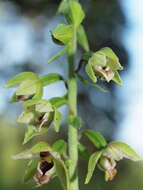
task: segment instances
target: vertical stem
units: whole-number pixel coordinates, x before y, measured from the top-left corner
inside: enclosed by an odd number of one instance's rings
[[[79,189],[78,180],[78,169],[77,171],[78,163],[78,133],[77,129],[70,125],[68,127],[68,138],[69,152],[69,156],[71,161],[71,165],[69,166],[70,184],[70,190],[77,190]],[[71,46],[72,51],[70,52],[68,56],[69,72],[68,89],[69,87],[68,96],[69,112],[69,116],[76,116],[77,114],[77,82],[75,77],[74,68],[74,61],[76,50],[76,28],[74,27],[73,31],[74,31],[72,47]]]

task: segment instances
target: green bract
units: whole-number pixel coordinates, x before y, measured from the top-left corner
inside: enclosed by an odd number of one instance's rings
[[[68,121],[69,125],[70,125],[77,129],[80,129],[82,125],[81,120],[79,117],[75,116],[70,116],[68,119]]]
[[[103,148],[107,146],[107,143],[103,136],[99,133],[95,132],[97,131],[91,130],[86,130],[85,132],[84,130],[84,135],[86,135],[90,141],[94,144],[95,147],[99,149]]]
[[[101,79],[106,81],[109,82],[112,80],[118,84],[119,85],[123,84],[122,83],[121,79],[119,75],[118,70],[122,70],[123,68],[119,62],[119,60],[117,56],[115,54],[110,48],[106,47],[107,48],[102,48],[102,49],[94,53],[93,54],[89,60],[88,59],[88,63],[86,66],[86,71],[88,75],[94,83],[95,82],[98,80],[95,78],[101,78]]]
[[[86,34],[86,33],[83,26],[81,25],[80,24],[77,30],[77,38],[78,42],[85,51],[88,52],[89,51],[89,47],[88,40]]]
[[[92,154],[89,160],[88,167],[88,171],[85,183],[89,183],[90,180],[93,174],[93,173],[96,166],[97,164],[100,170],[105,172],[105,179],[106,181],[113,180],[113,179],[117,173],[116,166],[116,162],[124,158],[131,159],[129,160],[138,161],[142,159],[140,157],[131,147],[124,143],[116,141],[115,141],[108,143],[108,146],[100,151],[96,152]]]

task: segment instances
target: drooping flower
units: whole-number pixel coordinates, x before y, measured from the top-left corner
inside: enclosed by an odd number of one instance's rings
[[[50,125],[53,119],[54,115],[54,109],[52,105],[49,101],[45,100],[39,100],[33,101],[31,100],[29,104],[30,105],[27,105],[26,109],[19,117],[17,121],[21,123],[23,123],[31,125],[35,127],[35,130],[40,131],[42,127]]]
[[[10,101],[11,103],[19,101],[25,101],[35,97],[36,98],[40,98],[42,94],[42,83],[40,79],[37,74],[36,74],[32,72],[23,72],[15,76],[11,79],[5,83],[5,87],[8,88],[16,88],[16,90],[12,97],[12,99]]]
[[[38,164],[37,167],[37,171],[34,175],[33,178],[35,181],[37,186],[41,186],[45,184],[49,183],[49,182],[52,178],[55,173],[55,168],[54,163],[51,156],[49,152],[40,152],[40,155],[41,159]]]
[[[27,166],[24,177],[24,182],[28,182],[30,179],[34,179],[35,182],[38,187],[48,183],[56,176],[60,179],[61,183],[65,189],[69,189],[69,179],[68,172],[63,159],[61,152],[63,153],[63,148],[65,151],[65,143],[61,140],[60,142],[56,141],[52,147],[47,144],[46,142],[40,142],[33,146],[32,148],[27,150],[23,152],[13,156],[12,158],[16,160],[19,159],[30,159],[30,160]],[[60,144],[60,148],[59,146]]]
[[[111,142],[104,148],[100,151],[98,151],[94,153],[90,156],[88,167],[88,172],[87,174],[85,183],[88,184],[93,174],[94,170],[96,166],[97,165],[99,169],[105,173],[105,181],[109,181],[113,180],[117,173],[117,169],[116,168],[117,162],[123,159],[124,158],[129,159],[134,161],[138,161],[142,159],[140,157],[131,147],[124,143],[116,141],[112,141],[114,142]]]
[[[91,58],[89,58],[88,63],[86,66],[86,71],[89,76],[93,82],[96,82],[99,77],[101,80],[105,80],[105,81],[109,82],[112,80],[118,84],[121,85],[121,79],[119,75],[118,70],[122,70],[123,68],[119,62],[119,60],[115,53],[113,52],[111,48],[105,47],[107,48],[103,48],[96,52],[92,54]]]

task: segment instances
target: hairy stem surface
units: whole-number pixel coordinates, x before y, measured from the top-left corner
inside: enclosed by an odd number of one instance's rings
[[[69,152],[69,156],[71,161],[71,165],[69,166],[70,184],[70,190],[79,190],[78,179],[78,169],[77,171],[78,163],[78,132],[76,128],[74,128],[74,126],[69,125],[68,132],[68,136]],[[69,70],[69,76],[68,85],[69,91],[68,96],[69,112],[69,116],[76,116],[77,114],[77,83],[74,71],[74,61],[76,50],[76,30],[74,27],[74,33],[73,37],[72,50],[69,54],[68,58]]]

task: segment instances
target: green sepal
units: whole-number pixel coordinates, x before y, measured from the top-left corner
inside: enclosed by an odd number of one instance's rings
[[[22,112],[20,116],[18,117],[17,122],[22,123],[28,124],[33,122],[35,117],[35,113],[31,111],[24,111],[26,112]]]
[[[42,113],[53,112],[54,110],[51,104],[48,100],[42,100],[37,104],[35,106],[35,111]]]
[[[91,80],[95,83],[97,82],[97,78],[96,77],[93,69],[91,63],[90,65],[90,61],[86,66],[85,68],[86,72]]]
[[[25,171],[24,178],[23,179],[24,183],[26,183],[31,179],[32,179],[37,170],[37,166],[39,161],[39,157],[38,159],[34,159],[29,161]]]
[[[26,101],[23,105],[23,107],[26,109],[31,109],[29,108],[35,106],[35,111],[39,112],[40,113],[53,112],[54,110],[51,103],[49,102],[51,101],[39,99],[33,99]]]
[[[123,68],[119,62],[119,58],[117,56],[113,51],[111,48],[107,47],[103,48],[99,51],[102,53],[108,58],[107,61],[108,66],[113,70],[122,70]]]
[[[18,96],[23,95],[32,95],[36,93],[37,89],[37,84],[39,81],[39,79],[32,80],[26,79],[28,80],[25,80],[21,83],[16,92],[17,97]]]
[[[33,137],[40,135],[43,135],[46,131],[47,133],[47,128],[42,128],[40,132],[37,132],[37,131],[34,126],[28,126],[27,129],[27,131],[26,131],[24,139],[23,144],[25,144],[30,141]]]
[[[117,84],[120,86],[122,86],[122,80],[117,70],[116,72],[115,70],[114,74],[114,78],[112,80]]]
[[[32,80],[38,77],[35,73],[31,72],[21,72],[23,73],[18,74],[8,81],[6,82],[4,87],[7,88],[16,88],[19,84],[25,80],[30,79],[28,80]]]
[[[85,180],[85,184],[88,184],[89,183],[91,179],[97,164],[99,159],[100,159],[101,155],[102,155],[102,151],[99,151],[94,153],[90,156],[88,164],[88,170],[87,175]]]
[[[89,64],[91,64],[94,68],[94,64],[96,66],[101,66],[102,67],[106,66],[107,60],[106,59],[106,55],[105,55],[100,51],[96,51],[98,52],[93,53],[91,58],[89,60]]]
[[[31,148],[22,152],[12,156],[12,158],[16,160],[21,159],[29,159],[37,157],[36,154],[41,153],[39,152],[44,152],[51,151],[51,147],[45,142],[42,141],[36,144]]]
[[[43,93],[42,83],[41,82],[37,74],[30,72],[22,72],[14,77],[10,80],[6,82],[5,87],[10,88],[17,88],[16,92],[15,92],[10,101],[11,103],[22,100],[24,101],[31,98],[41,98]]]
[[[37,104],[41,103],[42,100],[40,99],[31,99],[29,100],[28,100],[22,104],[23,108],[25,108],[26,109],[32,107],[30,106],[35,106]]]
[[[117,161],[121,160],[121,159],[125,158],[135,161],[140,161],[141,159],[141,157],[128,145],[122,142],[118,141],[112,141],[114,142],[110,142],[107,147],[103,152],[103,155],[113,159]]]

